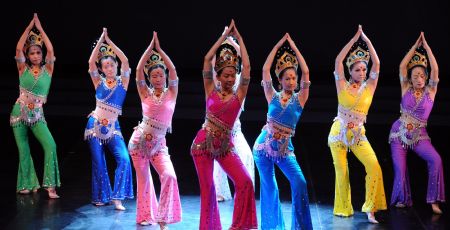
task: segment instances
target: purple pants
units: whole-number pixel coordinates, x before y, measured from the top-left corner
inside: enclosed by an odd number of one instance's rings
[[[416,144],[412,150],[421,158],[427,162],[428,170],[428,176],[427,203],[441,202],[445,201],[445,189],[442,163],[441,158],[429,140],[421,140]],[[406,159],[408,151],[406,148],[403,148],[401,142],[396,140],[391,142],[391,151],[395,175],[391,200],[391,205],[394,205],[398,203],[408,206],[412,206],[411,191],[408,172],[406,163]]]

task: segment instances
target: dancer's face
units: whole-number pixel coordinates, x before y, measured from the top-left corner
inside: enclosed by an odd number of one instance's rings
[[[365,62],[361,61],[354,63],[350,70],[350,74],[353,81],[358,83],[363,81],[366,79],[367,73],[367,65]]]
[[[284,71],[279,81],[283,89],[284,90],[288,91],[292,91],[296,89],[297,87],[297,74],[295,69],[293,68],[289,68]]]
[[[163,89],[165,86],[166,80],[166,76],[165,71],[161,68],[156,68],[152,70],[151,70],[149,74],[149,80],[152,85],[155,89]]]
[[[107,57],[101,60],[101,70],[105,75],[105,77],[110,78],[114,78],[117,74],[117,64],[115,60],[111,57]]]
[[[427,79],[427,75],[424,68],[420,66],[415,66],[411,71],[411,82],[413,86],[414,89],[420,89],[424,87]]]
[[[32,65],[40,65],[42,61],[42,58],[43,56],[41,47],[36,45],[34,45],[28,48],[27,56],[30,61]]]
[[[236,69],[233,67],[225,67],[220,74],[217,79],[220,81],[222,89],[227,90],[231,90],[233,87],[235,83],[236,79]]]

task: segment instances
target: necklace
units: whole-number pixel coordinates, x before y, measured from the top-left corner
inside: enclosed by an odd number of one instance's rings
[[[283,104],[286,104],[288,101],[292,96],[292,92],[286,93],[286,91],[283,91],[281,94],[281,100]]]
[[[423,94],[423,90],[421,89],[414,89],[414,93],[413,94],[416,100],[417,101],[415,102],[420,101],[421,97],[422,99]]]
[[[167,90],[167,88],[164,88],[162,91],[158,92],[154,89],[153,88],[149,91],[151,91],[152,99],[155,103],[156,104],[161,104],[165,94]]]
[[[110,88],[114,87],[116,84],[116,79],[111,79],[107,78],[106,81],[107,86]]]
[[[225,99],[227,95],[232,94],[230,92],[226,91],[224,91],[221,87],[219,90],[219,95],[221,96],[221,100],[224,100]]]
[[[39,76],[41,69],[40,67],[34,66],[31,68],[31,72],[34,77],[35,78]]]

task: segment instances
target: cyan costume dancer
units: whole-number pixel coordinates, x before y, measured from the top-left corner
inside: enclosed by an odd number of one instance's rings
[[[254,186],[255,186],[254,181],[255,176],[254,171],[254,161],[251,149],[242,132],[241,127],[240,116],[240,112],[233,127],[232,132],[232,136],[235,150],[248,172],[252,180]],[[213,172],[216,191],[217,200],[220,201],[229,200],[232,198],[227,176],[225,172],[217,161],[214,161],[214,172]],[[239,46],[232,37],[228,37],[227,42],[231,44],[236,50],[239,56],[240,54],[240,50]],[[236,90],[239,84],[240,80],[240,74],[236,74],[235,84],[232,89]],[[213,73],[213,79],[217,87],[220,84],[214,71]],[[245,100],[242,107],[241,113],[244,109]],[[212,62],[215,62],[214,58]]]
[[[240,111],[247,92],[250,79],[250,62],[243,40],[232,20],[230,25],[207,53],[204,59],[203,74],[206,102],[206,111],[205,122],[197,134],[191,147],[191,154],[195,164],[200,186],[201,205],[199,230],[211,230],[222,229],[213,179],[214,160],[217,161],[234,183],[235,191],[233,218],[230,229],[257,229],[257,222],[254,191],[251,179],[241,160],[234,149],[232,134],[232,128]],[[237,74],[241,68],[240,60],[234,47],[226,42],[222,44],[228,36],[236,37],[241,49],[242,59],[242,76],[238,87],[235,92],[233,88]],[[221,86],[216,88],[213,79],[213,73],[211,62],[216,55],[214,70],[217,74],[217,78]]]
[[[430,204],[434,213],[438,215],[442,213],[438,202],[445,202],[445,190],[443,169],[441,157],[433,146],[426,130],[427,122],[432,109],[437,90],[439,70],[436,60],[422,32],[416,42],[403,59],[399,67],[402,98],[400,108],[401,116],[392,126],[389,139],[395,175],[391,200],[391,204],[399,208],[412,206],[411,190],[406,162],[408,150],[410,150],[426,161],[428,166],[428,185],[426,202]],[[427,55],[431,66],[430,78],[427,85],[428,76],[428,62]],[[425,49],[426,56],[422,50]]]
[[[137,184],[137,211],[136,220],[138,224],[145,225],[159,223],[161,230],[168,229],[167,224],[174,223],[181,221],[181,205],[176,174],[172,163],[170,157],[165,137],[166,133],[171,131],[171,123],[175,107],[178,90],[178,79],[175,67],[171,60],[161,48],[158,37],[156,32],[154,32],[152,41],[147,49],[141,58],[137,67],[136,78],[137,86],[141,101],[142,106],[143,120],[135,129],[130,139],[128,147],[131,155],[136,172]],[[159,204],[156,196],[154,186],[150,171],[150,162],[159,175],[161,186]],[[147,75],[150,85],[148,86],[145,79],[145,75]],[[166,78],[169,78],[168,88],[166,85]]]
[[[279,192],[275,175],[275,165],[277,165],[288,179],[290,183],[292,204],[291,221],[291,229],[313,229],[309,207],[307,184],[301,169],[296,159],[292,142],[296,126],[299,120],[309,95],[309,70],[303,57],[288,33],[276,44],[267,58],[263,68],[263,79],[261,83],[263,87],[268,106],[267,121],[256,141],[253,148],[254,158],[260,177],[261,188],[260,192],[261,206],[261,229],[275,229],[284,230],[285,228],[279,197]],[[280,93],[275,90],[272,83],[271,68],[274,58],[276,62],[275,71],[280,87]],[[300,63],[301,74],[300,92],[294,92],[298,87],[298,77],[297,70]]]
[[[380,62],[372,43],[364,33],[360,25],[354,36],[340,52],[336,58],[334,75],[336,86],[338,101],[338,114],[333,123],[328,138],[328,144],[330,148],[333,160],[335,171],[335,197],[333,214],[339,216],[347,217],[353,215],[353,209],[351,201],[351,194],[347,156],[350,149],[364,166],[366,172],[365,185],[365,203],[363,204],[362,211],[367,213],[369,223],[378,223],[375,217],[374,213],[379,210],[383,210],[387,209],[382,173],[381,169],[374,151],[371,146],[365,134],[365,129],[364,125],[378,81]],[[346,80],[344,72],[343,61],[348,54],[346,65],[350,74],[349,81]],[[367,75],[368,65],[370,59],[373,61],[368,80]],[[367,46],[369,51],[364,48],[364,42]],[[361,37],[362,41],[358,41]]]
[[[31,191],[36,192],[40,187],[31,155],[28,140],[28,132],[30,129],[43,148],[44,152],[44,172],[42,185],[47,191],[50,198],[59,198],[54,187],[60,187],[60,181],[56,148],[55,142],[47,126],[43,110],[43,106],[46,102],[51,82],[55,59],[53,47],[43,28],[36,13],[33,18],[18,41],[16,49],[16,61],[19,74],[19,82],[20,94],[13,107],[10,117],[10,125],[12,126],[19,153],[19,164],[16,191],[20,194],[30,194]],[[43,59],[43,45],[45,45],[46,51],[45,62]],[[33,31],[34,26],[37,30]]]
[[[126,210],[121,201],[127,198],[133,198],[133,194],[132,171],[128,151],[122,136],[118,120],[118,116],[122,114],[122,107],[126,94],[129,81],[130,71],[128,60],[124,54],[109,38],[106,28],[104,28],[101,36],[93,50],[89,60],[89,72],[96,91],[96,108],[90,115],[85,131],[85,138],[89,144],[92,156],[92,203],[99,206],[103,205],[111,201],[113,202],[117,210]],[[111,187],[105,157],[105,151],[106,147],[113,155],[117,164],[113,189]],[[116,58],[116,54],[121,62],[121,74],[117,77],[117,72],[118,64]]]

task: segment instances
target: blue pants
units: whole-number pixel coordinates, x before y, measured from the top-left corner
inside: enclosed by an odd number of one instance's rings
[[[277,229],[284,230],[285,228],[281,208],[281,204],[279,198],[279,192],[275,175],[275,164],[278,166],[288,179],[291,187],[292,205],[292,222],[291,229],[312,229],[312,224],[309,206],[308,194],[306,181],[303,175],[299,165],[296,160],[295,156],[284,157],[277,161],[271,159],[261,154],[254,154],[254,158],[260,175],[260,182],[261,222],[261,229]]]
[[[95,137],[88,140],[92,156],[92,203],[107,203],[112,200],[122,200],[126,198],[133,198],[133,191],[132,172],[128,150],[122,137],[115,135],[106,143],[102,143]],[[115,172],[114,188],[112,191],[105,158],[105,150],[106,146],[115,158],[117,165]]]

